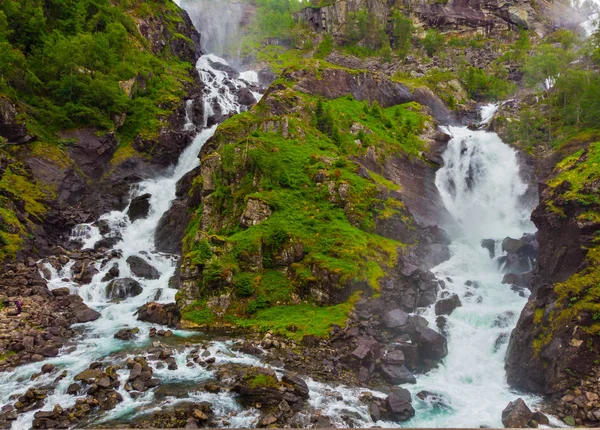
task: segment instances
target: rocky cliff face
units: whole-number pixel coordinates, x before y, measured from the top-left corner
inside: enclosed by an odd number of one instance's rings
[[[586,19],[575,13],[568,3],[546,1],[534,2],[527,0],[494,1],[490,0],[451,0],[443,2],[435,2],[424,0],[406,0],[392,4],[385,0],[339,0],[330,5],[319,8],[306,8],[296,14],[296,19],[306,23],[316,31],[324,31],[338,35],[342,33],[349,14],[364,9],[375,15],[380,23],[390,19],[392,10],[396,8],[415,19],[416,25],[428,28],[438,28],[443,31],[483,33],[498,33],[507,29],[521,28],[532,29],[542,36],[553,29],[561,27],[574,28]]]
[[[600,179],[594,164],[598,158],[598,143],[589,145],[558,163],[547,184],[542,187],[540,204],[533,213],[532,218],[539,230],[539,256],[531,283],[532,294],[511,337],[506,366],[509,383],[515,387],[553,396],[557,401],[557,411],[562,418],[569,417],[577,424],[598,425],[597,403],[586,399],[594,396],[599,388],[592,382],[598,370],[597,358],[600,348],[598,333],[599,308],[597,303],[599,274],[598,270],[599,254],[597,233],[600,229],[598,194]]]

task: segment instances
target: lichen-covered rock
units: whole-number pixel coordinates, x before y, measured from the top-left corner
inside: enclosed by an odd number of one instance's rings
[[[268,204],[264,201],[259,199],[253,198],[249,198],[247,201],[246,207],[240,219],[240,224],[246,227],[251,227],[259,224],[271,216],[272,211]]]

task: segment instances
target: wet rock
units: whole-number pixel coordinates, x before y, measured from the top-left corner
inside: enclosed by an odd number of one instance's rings
[[[127,213],[130,220],[132,222],[138,219],[145,218],[148,216],[150,209],[150,202],[151,194],[143,194],[143,195],[136,197],[132,200]]]
[[[71,383],[67,389],[67,394],[72,395],[76,395],[80,392],[81,388],[81,386],[80,385],[76,383]]]
[[[282,376],[282,382],[291,386],[294,393],[304,399],[308,399],[310,391],[305,381],[295,374],[287,373]]]
[[[120,278],[110,282],[106,288],[106,297],[110,300],[114,299],[118,299],[122,300],[140,295],[143,291],[143,288],[140,283],[131,278]]]
[[[439,300],[435,305],[435,311],[436,315],[450,315],[454,310],[462,305],[459,296],[454,294],[447,298]]]
[[[394,393],[391,393],[385,400],[385,402],[390,419],[394,421],[400,422],[405,421],[415,416],[415,411],[410,402],[405,399]]]
[[[52,372],[55,370],[55,366],[53,364],[47,363],[43,365],[41,369],[42,373],[47,374]]]
[[[129,340],[135,338],[139,332],[139,328],[135,327],[130,329],[126,328],[120,329],[114,336],[114,338],[122,340]]]
[[[87,369],[74,377],[75,382],[76,381],[81,381],[86,383],[90,383],[101,377],[104,373],[100,370],[96,369]]]
[[[257,103],[256,99],[252,93],[248,88],[243,87],[238,90],[238,101],[241,105],[246,106],[250,106]]]
[[[448,406],[446,399],[441,395],[437,393],[429,391],[424,391],[417,393],[416,397],[423,401],[424,401],[436,406],[447,408]]]
[[[436,365],[442,358],[446,356],[448,352],[447,347],[447,342],[444,336],[443,336],[429,328],[418,328],[411,335],[412,342],[417,345],[419,357],[423,366],[424,364],[426,368],[430,368]]]
[[[139,322],[140,321],[148,322],[156,324],[164,325],[175,328],[181,319],[181,314],[178,307],[175,303],[166,304],[162,304],[154,302],[151,302],[144,305],[138,309],[137,313]]]
[[[120,276],[120,272],[118,263],[114,263],[107,273],[102,279],[102,282],[105,282],[110,281],[119,277]]]
[[[78,322],[81,323],[85,323],[89,322],[94,321],[100,318],[101,314],[98,312],[92,309],[85,309],[75,313],[75,317]]]
[[[157,269],[152,266],[142,258],[137,256],[130,256],[126,260],[133,275],[139,278],[154,280],[160,278],[160,274]]]
[[[495,257],[495,244],[496,244],[495,240],[491,239],[485,239],[481,241],[481,247],[482,247],[488,250],[490,258],[491,259]]]
[[[533,417],[533,413],[526,405],[522,398],[518,398],[517,400],[510,402],[502,412],[502,423],[507,428],[527,428],[529,422]]]
[[[382,376],[385,380],[391,384],[414,384],[417,382],[415,377],[405,366],[401,365],[383,364],[379,369]]]

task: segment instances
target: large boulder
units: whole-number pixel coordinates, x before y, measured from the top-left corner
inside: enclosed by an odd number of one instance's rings
[[[516,401],[510,402],[502,412],[502,423],[507,428],[527,428],[529,421],[533,418],[533,414],[522,398],[518,398]]]
[[[252,93],[248,88],[243,87],[238,90],[238,101],[241,105],[246,106],[250,106],[256,103],[257,101],[255,97]]]
[[[417,345],[419,359],[422,360],[420,364],[427,368],[433,367],[444,357],[448,354],[447,343],[446,338],[432,329],[425,327],[419,327],[411,335],[411,341]]]
[[[181,314],[178,307],[175,303],[170,303],[165,305],[155,302],[150,302],[140,307],[137,312],[139,322],[140,321],[148,322],[156,324],[163,325],[175,328],[181,319]]]
[[[404,365],[384,364],[380,366],[380,372],[383,378],[391,384],[407,384],[405,383],[414,384],[417,382],[415,377]]]
[[[392,329],[401,330],[409,325],[409,314],[401,309],[395,309],[385,313],[383,317],[383,321],[386,328]]]
[[[454,310],[462,305],[459,297],[455,293],[449,297],[444,299],[439,300],[435,305],[435,311],[436,315],[450,315]]]
[[[137,256],[130,256],[126,260],[133,275],[139,278],[154,280],[160,278],[160,274],[157,269],[152,266],[142,258]]]
[[[415,416],[415,411],[410,402],[406,398],[395,393],[391,393],[385,400],[385,402],[388,414],[388,419],[399,422],[407,420]]]
[[[150,202],[151,194],[148,193],[134,198],[131,202],[127,213],[130,220],[132,222],[138,219],[146,218],[148,216],[150,209]]]
[[[131,278],[120,278],[110,282],[106,288],[106,296],[109,300],[116,299],[121,299],[121,300],[137,296],[143,292],[143,288],[140,283]]]

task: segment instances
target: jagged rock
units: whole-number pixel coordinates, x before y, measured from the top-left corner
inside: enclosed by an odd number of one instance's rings
[[[250,227],[259,224],[271,216],[272,212],[268,204],[262,200],[257,198],[249,198],[247,202],[246,207],[242,216],[240,219],[240,224],[246,227]]]
[[[415,377],[405,366],[401,365],[384,364],[380,366],[380,372],[385,380],[392,384],[406,384],[404,383],[414,384],[417,382]]]
[[[110,282],[106,288],[106,297],[109,299],[119,299],[123,300],[128,298],[137,296],[143,292],[143,288],[140,283],[131,278],[120,278]]]
[[[403,365],[405,361],[405,357],[403,352],[398,350],[394,350],[396,351],[391,351],[386,354],[383,358],[384,363],[386,364],[402,366]]]
[[[160,278],[160,274],[157,269],[152,266],[142,258],[138,256],[131,256],[126,259],[128,264],[133,275],[139,278],[154,280]]]
[[[154,302],[150,302],[139,308],[137,312],[138,320],[167,326],[175,328],[181,319],[181,314],[178,307],[175,303],[166,304],[166,305]]]
[[[398,422],[405,421],[415,416],[415,411],[410,402],[405,399],[394,393],[391,393],[385,400],[386,407],[391,419]]]
[[[401,329],[407,327],[409,323],[409,314],[400,309],[394,309],[384,314],[383,320],[386,327],[392,329]]]
[[[106,275],[102,278],[102,282],[104,282],[112,280],[117,278],[120,276],[120,272],[118,263],[114,263],[109,270]]]
[[[462,305],[459,296],[454,294],[447,298],[439,300],[435,305],[435,311],[436,315],[450,315],[454,310]]]
[[[151,194],[146,193],[140,196],[134,198],[131,202],[127,213],[129,218],[131,222],[148,216],[150,209],[150,202]]]
[[[510,402],[502,412],[502,423],[507,428],[527,428],[529,422],[533,417],[533,413],[526,405],[522,398],[518,398],[517,400]]]
[[[448,354],[446,338],[435,331],[427,327],[428,328],[417,328],[411,335],[412,342],[416,344],[418,348],[418,354],[420,359],[430,363],[427,367],[436,363]]]

